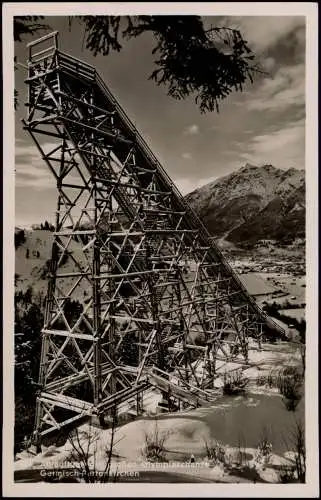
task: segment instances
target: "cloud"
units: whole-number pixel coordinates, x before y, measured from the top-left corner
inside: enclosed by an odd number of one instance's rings
[[[192,157],[191,153],[187,152],[183,152],[185,153],[181,153],[183,154],[181,155],[184,160],[191,160],[192,158]]]
[[[179,190],[181,194],[185,196],[189,193],[202,186],[214,181],[217,177],[213,177],[199,178],[198,179],[185,177],[183,178],[179,178],[175,180],[175,184]]]
[[[52,174],[49,170],[36,147],[27,143],[27,142],[21,140],[16,142],[15,149],[15,169],[16,173],[15,182],[15,187],[23,187],[36,189],[54,188],[54,178]]]
[[[270,133],[257,135],[253,137],[248,143],[244,143],[242,147],[243,151],[240,157],[244,160],[256,164],[270,163],[279,168],[287,169],[290,168],[304,168],[305,162],[305,119],[289,123],[287,127],[281,128]]]
[[[15,170],[16,174],[15,181],[15,186],[18,188],[23,188],[39,190],[48,189],[55,189],[56,185],[54,176],[48,167],[37,148],[33,145],[21,139],[16,141],[15,148]],[[48,154],[58,147],[59,143],[43,142],[41,146],[45,155]],[[69,179],[77,180],[79,177],[74,170],[68,175]],[[52,158],[59,158],[60,153],[58,151],[51,154]],[[54,166],[57,168],[59,163],[55,162]]]
[[[305,104],[305,67],[302,63],[297,65],[281,68],[278,70],[273,78],[265,78],[255,91],[246,95],[247,110],[266,111],[273,111],[282,112],[286,109],[292,107],[303,107]]]
[[[261,61],[262,70],[266,72],[270,72],[275,68],[276,64],[276,59],[272,57],[267,57]]]
[[[302,16],[277,16],[233,16],[224,18],[220,24],[239,29],[244,37],[249,43],[254,52],[261,52],[278,43],[281,39],[285,39],[289,34],[294,33],[300,43],[302,40],[302,29],[305,23],[305,18]]]
[[[199,126],[195,124],[193,124],[191,125],[185,129],[184,134],[187,135],[197,135],[199,132]]]

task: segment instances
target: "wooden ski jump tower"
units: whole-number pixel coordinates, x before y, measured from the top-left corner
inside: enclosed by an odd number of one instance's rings
[[[27,117],[23,122],[56,182],[58,199],[44,323],[36,416],[36,435],[40,437],[86,415],[97,415],[100,419],[114,406],[139,399],[145,389],[155,386],[191,407],[210,401],[217,360],[239,360],[248,363],[248,337],[259,340],[264,329],[279,330],[257,306],[224,258],[199,219],[195,215],[93,67],[59,51],[56,32],[29,44]],[[82,304],[70,314],[71,300],[79,300]]]

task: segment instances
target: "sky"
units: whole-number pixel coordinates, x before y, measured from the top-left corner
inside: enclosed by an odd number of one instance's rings
[[[271,164],[280,169],[305,169],[305,18],[301,16],[222,16],[203,19],[207,23],[221,26],[238,27],[249,44],[266,74],[258,76],[253,84],[248,83],[243,93],[233,93],[221,103],[219,113],[202,114],[192,98],[179,102],[166,95],[166,87],[156,85],[147,79],[154,68],[152,50],[154,43],[152,36],[146,34],[124,43],[122,51],[95,57],[84,47],[82,29],[75,21],[70,32],[67,16],[57,17],[46,17],[44,21],[54,30],[58,30],[60,49],[95,66],[102,77],[182,193],[186,194],[194,189],[240,168],[247,163],[256,165]],[[16,225],[26,226],[46,220],[53,221],[56,199],[54,181],[26,132],[22,128],[21,120],[27,112],[23,105],[26,100],[25,70],[21,67],[15,73],[15,85],[20,94],[20,105],[15,117],[16,123],[15,199]],[[24,42],[15,44],[15,54],[21,63],[25,64],[27,58],[26,43],[32,39],[25,37]]]

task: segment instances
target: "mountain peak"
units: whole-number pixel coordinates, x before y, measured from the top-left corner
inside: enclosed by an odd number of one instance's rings
[[[271,164],[264,164],[262,167],[263,169],[268,170],[279,170]]]
[[[243,167],[215,181],[195,190],[187,196],[188,203],[194,208],[213,236],[227,239],[232,242],[249,241],[254,242],[259,239],[281,239],[286,235],[291,236],[305,233],[305,199],[304,188],[305,182],[304,171],[293,169],[286,170],[277,168],[271,164],[261,163],[259,167],[247,162]],[[296,206],[303,207],[295,211],[291,210]]]
[[[276,167],[271,164],[265,164],[258,166],[250,163],[246,163],[245,166],[241,167],[239,170],[239,172],[243,172],[258,171],[263,170],[269,172],[273,171],[274,172],[278,170]]]
[[[238,170],[241,172],[243,172],[257,169],[258,167],[258,166],[248,163],[246,163],[245,166],[242,167]]]

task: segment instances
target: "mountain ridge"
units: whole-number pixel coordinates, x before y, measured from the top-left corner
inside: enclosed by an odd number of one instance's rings
[[[305,237],[305,171],[293,168],[285,170],[279,169],[270,164],[258,166],[248,164],[197,189],[185,196],[186,200],[205,224],[212,236],[239,244],[255,245],[259,239],[272,239],[278,241]]]

